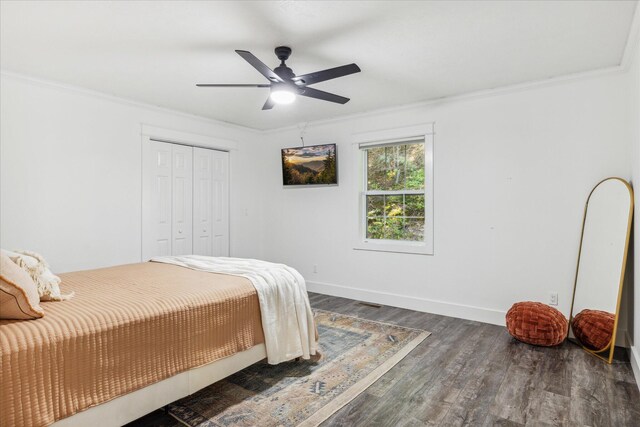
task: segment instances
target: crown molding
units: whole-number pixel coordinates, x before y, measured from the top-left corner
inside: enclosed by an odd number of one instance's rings
[[[52,88],[65,91],[110,101],[124,105],[147,109],[163,113],[167,113],[181,117],[227,128],[256,134],[260,134],[261,130],[223,121],[168,108],[132,100],[77,86],[39,78],[2,69],[0,72],[0,78],[9,78],[44,87]]]

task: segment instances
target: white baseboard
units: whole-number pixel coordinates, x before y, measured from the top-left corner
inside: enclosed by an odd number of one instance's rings
[[[407,309],[476,321],[504,326],[506,311],[485,308],[409,296],[384,292],[368,290],[360,288],[347,287],[339,285],[312,281],[307,281],[307,287],[309,291],[327,295],[335,296]]]
[[[632,369],[638,388],[640,389],[640,355],[638,345],[632,346],[630,345],[628,349],[629,356]],[[627,332],[626,337],[629,344],[633,342]]]

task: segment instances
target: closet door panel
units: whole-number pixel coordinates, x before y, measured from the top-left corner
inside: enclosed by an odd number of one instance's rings
[[[193,215],[193,191],[192,187],[193,175],[193,148],[179,145],[172,145],[172,159],[173,163],[172,178],[172,246],[171,251],[172,255],[180,255],[191,254],[193,251],[192,233]]]
[[[195,147],[193,155],[194,162],[193,171],[194,198],[193,205],[193,253],[197,255],[202,255],[209,256],[213,255],[212,205],[213,199],[213,189],[212,185],[213,173],[213,151]]]
[[[213,254],[215,256],[229,256],[229,152],[213,151]]]
[[[145,167],[144,176],[145,196],[143,200],[144,211],[143,232],[143,260],[147,260],[155,256],[171,255],[172,208],[171,204],[172,196],[172,144],[150,141],[145,148]]]

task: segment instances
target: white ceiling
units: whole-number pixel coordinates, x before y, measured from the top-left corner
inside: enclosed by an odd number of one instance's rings
[[[327,118],[618,65],[621,61],[636,5],[636,1],[496,2],[402,2],[398,1],[334,2],[275,1],[271,2],[28,2],[1,2],[0,64],[3,70],[66,83],[138,101],[260,129],[268,129]],[[228,89],[196,88],[194,83],[263,83],[267,81],[235,53],[234,49],[249,50],[272,68],[278,64],[272,48],[286,44],[294,49],[288,64],[297,75],[354,62],[362,69],[361,73],[318,84],[316,88],[353,98],[346,106],[300,97],[292,106],[278,106],[270,111],[261,111],[269,89],[244,88]]]

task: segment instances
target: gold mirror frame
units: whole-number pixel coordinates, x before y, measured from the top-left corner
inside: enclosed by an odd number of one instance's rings
[[[622,260],[621,272],[619,281],[617,301],[612,336],[610,342],[603,348],[599,350],[593,350],[586,347],[575,337],[575,342],[580,345],[584,351],[601,359],[611,364],[613,359],[617,332],[622,294],[629,248],[634,207],[634,194],[631,185],[625,180],[618,177],[609,177],[602,180],[595,185],[589,194],[584,209],[581,235],[574,284],[568,327],[568,334],[572,329],[573,311],[577,286],[578,275],[580,266],[580,261],[582,253],[582,248],[589,201],[593,193],[598,186],[604,182],[610,180],[618,180],[625,184],[629,192],[630,198],[630,202],[627,226],[627,232]],[[607,351],[609,351],[608,357],[604,357]]]

